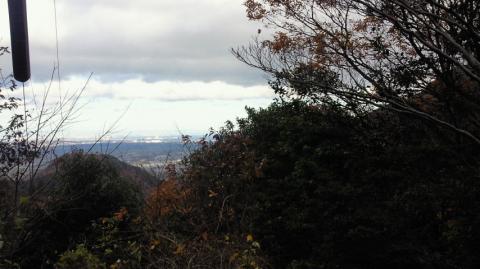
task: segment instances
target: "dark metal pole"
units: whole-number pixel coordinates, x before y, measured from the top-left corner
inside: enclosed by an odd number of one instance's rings
[[[21,82],[25,82],[30,79],[31,74],[30,71],[29,45],[28,36],[27,12],[26,5],[26,0],[8,0],[8,3],[10,22],[11,44],[14,78]]]

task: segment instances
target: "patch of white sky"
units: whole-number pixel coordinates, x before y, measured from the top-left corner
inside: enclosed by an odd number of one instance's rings
[[[265,107],[272,101],[274,94],[267,84],[267,78],[258,71],[244,65],[231,56],[230,49],[248,43],[262,26],[248,21],[241,0],[178,0],[174,1],[140,0],[135,1],[125,0],[79,1],[57,0],[61,77],[61,94],[56,81],[52,86],[49,103],[55,103],[61,95],[81,89],[91,71],[94,74],[85,91],[80,103],[84,105],[74,123],[62,133],[67,138],[92,138],[98,136],[108,126],[120,118],[113,134],[117,138],[125,135],[138,136],[178,135],[178,130],[184,133],[197,134],[206,133],[210,127],[219,128],[226,121],[245,116],[245,107]],[[33,92],[40,96],[48,85],[50,76],[56,61],[55,32],[53,0],[27,0],[32,70],[32,80],[26,84],[30,105]],[[7,1],[0,1],[0,46],[9,46]],[[9,54],[0,57],[0,68],[4,75],[12,72]]]

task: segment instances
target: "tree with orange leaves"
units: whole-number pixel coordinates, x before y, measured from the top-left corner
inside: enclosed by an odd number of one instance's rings
[[[278,93],[285,95],[291,94],[320,102],[332,102],[343,106],[356,113],[368,112],[379,107],[414,116],[453,132],[457,141],[480,142],[480,63],[480,2],[471,0],[246,0],[247,16],[252,20],[261,21],[277,32],[273,37],[265,40],[257,40],[250,46],[237,49],[233,51],[237,58],[251,66],[258,68],[272,75],[276,79],[273,84]],[[439,105],[442,109],[434,110],[426,109],[426,98]]]

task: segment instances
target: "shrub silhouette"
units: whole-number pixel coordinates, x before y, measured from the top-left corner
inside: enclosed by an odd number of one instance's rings
[[[183,232],[205,230],[228,234],[253,234],[271,261],[274,268],[399,268],[414,267],[451,268],[455,266],[463,268],[476,268],[480,263],[475,254],[479,232],[480,183],[477,179],[478,150],[465,144],[453,145],[442,139],[445,132],[434,132],[419,120],[379,110],[361,117],[352,115],[335,106],[311,104],[299,101],[273,103],[268,109],[248,110],[248,118],[240,119],[238,130],[230,124],[214,136],[214,142],[204,142],[204,146],[186,160],[182,181],[189,189],[193,201],[189,221],[176,227],[186,227]]]
[[[42,183],[47,190],[42,202],[38,202],[31,208],[20,245],[16,254],[27,267],[34,264],[51,263],[57,259],[55,253],[62,252],[75,245],[77,241],[85,237],[84,233],[92,222],[102,217],[110,215],[123,207],[127,208],[133,212],[137,212],[141,206],[142,196],[138,186],[128,179],[121,176],[109,156],[88,154],[81,152],[74,152],[56,160],[47,170],[53,170],[49,177],[42,179]]]

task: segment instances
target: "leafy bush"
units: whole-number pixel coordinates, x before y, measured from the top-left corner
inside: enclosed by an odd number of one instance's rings
[[[64,251],[82,241],[86,238],[85,232],[92,222],[102,217],[110,215],[124,207],[133,212],[138,212],[142,204],[142,195],[138,187],[130,179],[122,177],[107,156],[87,154],[80,152],[74,152],[59,159],[47,169],[47,173],[41,181],[45,194],[42,198],[37,200],[29,210],[28,219],[24,226],[23,232],[20,236],[19,251],[15,254],[26,267],[32,264],[51,263],[56,260],[56,253]]]
[[[231,124],[213,136],[214,142],[203,141],[204,146],[187,159],[181,183],[189,188],[192,207],[185,222],[172,228],[184,234],[194,231],[199,235],[201,230],[237,234],[253,233],[275,268],[394,268],[415,267],[450,268],[454,266],[473,269],[480,263],[475,254],[479,232],[480,182],[477,177],[478,150],[465,144],[453,145],[443,142],[442,137],[449,134],[433,129],[419,121],[380,110],[362,115],[353,116],[334,106],[322,106],[296,101],[286,103],[276,103],[266,109],[248,111],[248,118],[239,120],[239,129],[235,130]]]
[[[83,246],[79,245],[75,250],[66,252],[61,255],[59,261],[55,265],[55,269],[105,269],[106,267],[96,256],[91,253]]]
[[[122,208],[109,217],[102,218],[92,224],[88,231],[88,243],[89,249],[111,268],[142,268],[143,259],[142,255],[144,239],[146,240],[151,235],[145,230],[143,230],[143,224],[140,217],[133,217],[126,208]]]
[[[446,142],[448,133],[408,117],[382,110],[354,115],[333,104],[321,105],[300,101],[278,102],[259,110],[248,109],[248,117],[238,120],[238,129],[231,123],[197,142],[194,151],[179,167],[167,166],[167,179],[151,190],[142,210],[138,210],[139,194],[99,157],[78,153],[57,164],[61,172],[51,188],[54,195],[36,209],[50,209],[51,215],[32,215],[25,226],[39,229],[25,237],[27,244],[21,260],[24,266],[39,260],[38,252],[56,261],[55,250],[73,249],[79,245],[106,265],[115,268],[187,268],[193,265],[208,268],[477,268],[480,262],[476,255],[480,238],[480,181],[478,177],[478,149],[464,143],[453,145]],[[76,230],[66,230],[55,221],[62,219]],[[47,240],[49,244],[40,245],[37,240]],[[30,226],[32,220],[38,221],[35,226]]]

